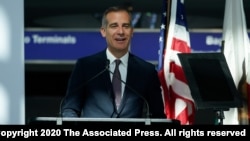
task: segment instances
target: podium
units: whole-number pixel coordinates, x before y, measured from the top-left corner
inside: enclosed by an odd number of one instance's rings
[[[229,68],[225,57],[223,53],[179,53],[178,56],[180,60],[182,66],[190,89],[191,90],[191,94],[195,102],[196,108],[197,110],[206,109],[204,110],[210,109],[215,111],[215,116],[218,121],[218,124],[223,124],[224,115],[224,111],[228,111],[230,107],[231,108],[241,108],[243,105],[242,98],[235,84]]]
[[[75,118],[55,117],[36,117],[32,119],[31,119],[29,123],[29,125],[76,125],[93,126],[97,125],[100,126],[156,126],[163,126],[176,125],[180,125],[180,121],[178,120],[173,119],[169,119],[143,118]]]

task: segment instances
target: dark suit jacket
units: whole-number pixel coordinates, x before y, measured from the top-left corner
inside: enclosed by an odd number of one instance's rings
[[[72,74],[69,80],[67,93],[65,98],[62,104],[62,117],[81,117],[104,118],[112,117],[129,118],[140,118],[145,117],[144,112],[148,110],[146,105],[148,103],[149,110],[152,118],[166,118],[164,111],[163,101],[161,93],[160,83],[158,77],[157,72],[154,65],[143,60],[137,57],[132,54],[129,54],[127,73],[126,85],[121,104],[117,111],[115,107],[112,86],[110,78],[110,73],[107,68],[106,70],[107,62],[106,49],[94,55],[78,59],[72,72]]]

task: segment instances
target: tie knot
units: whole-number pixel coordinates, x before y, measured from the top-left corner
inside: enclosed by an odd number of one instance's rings
[[[121,60],[117,59],[115,61],[117,67],[121,62]]]

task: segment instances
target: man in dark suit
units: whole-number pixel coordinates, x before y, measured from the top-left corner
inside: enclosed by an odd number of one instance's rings
[[[103,118],[141,118],[150,116],[152,118],[166,118],[164,111],[163,101],[161,91],[159,79],[154,65],[130,53],[129,50],[130,42],[133,35],[133,28],[131,24],[131,13],[126,8],[120,7],[111,7],[104,12],[100,31],[102,36],[106,39],[107,45],[106,49],[96,54],[78,59],[73,70],[69,80],[67,92],[61,107],[61,113],[63,117],[80,117]],[[115,61],[116,59],[120,60],[119,70],[122,77],[114,76],[114,77],[120,81],[121,85],[121,100],[118,106],[116,106],[114,91],[112,85],[112,81],[115,69]],[[145,115],[145,113],[149,113],[151,115]]]

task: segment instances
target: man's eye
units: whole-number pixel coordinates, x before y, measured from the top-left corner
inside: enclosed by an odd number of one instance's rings
[[[124,25],[122,26],[128,28],[132,27],[128,24]]]

